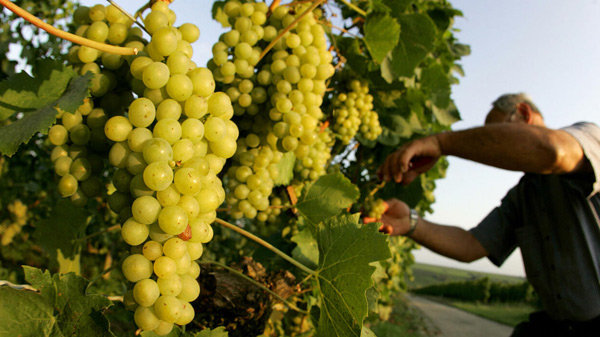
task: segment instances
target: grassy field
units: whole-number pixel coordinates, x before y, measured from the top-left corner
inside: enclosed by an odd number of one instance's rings
[[[497,274],[478,272],[446,267],[418,263],[412,266],[413,275],[413,279],[407,282],[409,290],[434,284],[450,282],[473,280],[479,279],[488,276],[492,282],[516,283],[521,282],[525,279],[520,277]]]
[[[451,282],[474,280],[480,279],[487,276],[493,282],[516,283],[523,282],[524,278],[497,274],[484,273],[424,264],[415,264],[412,268],[414,278],[408,282],[409,290],[430,285]],[[513,326],[527,319],[530,313],[539,309],[531,305],[524,303],[491,303],[487,304],[479,303],[458,301],[446,298],[438,298],[427,296],[429,298],[458,308],[474,314],[483,317],[508,325]]]

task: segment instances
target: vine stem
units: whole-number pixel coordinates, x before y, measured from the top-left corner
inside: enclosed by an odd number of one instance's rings
[[[312,275],[316,275],[315,271],[305,266],[272,245],[264,240],[252,234],[241,228],[223,220],[216,218],[215,221],[225,227],[235,231],[258,243],[281,257],[290,263],[307,273]]]
[[[76,240],[78,241],[85,241],[91,238],[102,234],[120,229],[121,226],[118,224],[107,228],[101,231],[96,232],[88,235],[79,239]]]
[[[212,264],[218,266],[227,270],[241,277],[270,294],[285,304],[285,305],[294,310],[304,314],[310,314],[304,310],[299,308],[276,293],[259,282],[240,272],[224,264],[214,261],[202,261],[201,264]]]
[[[366,16],[366,12],[353,4],[350,2],[346,0],[339,0],[343,3],[358,13],[363,16]]]
[[[108,45],[108,44],[98,42],[69,33],[54,27],[44,22],[20,7],[8,0],[0,0],[0,4],[2,5],[27,21],[51,34],[63,39],[70,41],[77,44],[93,48],[105,52],[121,55],[136,55],[138,51],[136,48],[131,48]]]
[[[290,30],[303,18],[323,2],[327,0],[317,0],[306,10],[301,14],[288,26],[280,32],[276,38],[272,40],[262,52],[259,57],[259,61],[263,59],[264,57],[282,37],[285,34]]]
[[[120,11],[131,20],[135,23],[143,30],[150,35],[143,24],[138,21],[135,17],[125,10],[113,0],[107,0],[108,2]]]

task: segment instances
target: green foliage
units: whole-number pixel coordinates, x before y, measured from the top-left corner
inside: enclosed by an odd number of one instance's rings
[[[57,274],[51,275],[49,271],[43,272],[38,269],[25,266],[24,268],[27,281],[40,292],[39,293],[28,290],[18,290],[8,287],[0,287],[0,299],[3,304],[0,308],[0,314],[3,318],[0,336],[60,336],[75,335],[84,337],[89,336],[115,336],[110,332],[108,320],[100,312],[112,304],[105,296],[86,294],[86,289],[89,284],[86,280],[72,273],[61,275]]]
[[[3,155],[12,156],[17,150],[19,145],[28,142],[36,132],[46,133],[55,121],[58,107],[67,112],[74,112],[88,94],[87,89],[91,75],[80,76],[71,80],[76,74],[71,69],[55,61],[44,60],[39,68],[40,72],[31,77],[25,73],[17,74],[0,84],[0,119],[5,119],[18,112],[23,112],[23,116],[11,123],[0,127],[0,151]]]
[[[339,173],[322,176],[316,181],[305,186],[296,206],[300,214],[304,216],[312,228],[322,221],[327,219],[340,213],[342,209],[350,207],[357,199],[359,195],[358,189],[346,177]]]
[[[469,301],[485,303],[497,302],[504,303],[509,302],[536,303],[538,299],[531,285],[526,281],[516,283],[492,282],[489,277],[484,277],[479,279],[456,282],[448,282],[439,284],[435,284],[419,288],[413,290],[415,293],[450,298],[465,301]]]
[[[345,215],[325,221],[318,229],[317,238],[319,250],[319,266],[317,270],[319,291],[321,295],[321,305],[317,336],[361,336],[362,322],[368,313],[367,306],[366,291],[374,284],[371,276],[375,269],[370,263],[386,259],[390,256],[386,236],[378,232],[378,226],[374,223],[362,226],[358,224],[358,216],[352,215]]]
[[[88,214],[84,209],[73,206],[69,200],[63,199],[58,202],[49,218],[40,221],[37,225],[33,237],[39,244],[49,255],[54,264],[58,263],[60,271],[64,273],[71,271],[79,273],[79,256],[83,241],[76,241],[81,238],[85,232],[88,221]],[[75,265],[71,266],[69,261],[76,261]]]

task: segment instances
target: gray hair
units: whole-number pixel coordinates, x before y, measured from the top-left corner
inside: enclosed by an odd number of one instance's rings
[[[515,94],[505,94],[501,96],[492,103],[493,108],[497,109],[508,114],[514,113],[518,104],[525,103],[529,105],[533,110],[539,114],[541,114],[539,110],[528,95],[524,93],[517,93]]]

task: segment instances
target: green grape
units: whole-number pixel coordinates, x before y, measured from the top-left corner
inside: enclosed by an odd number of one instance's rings
[[[104,131],[107,138],[113,141],[118,142],[122,142],[126,140],[129,134],[133,129],[132,125],[129,120],[125,117],[121,116],[116,116],[109,118],[104,127]]]
[[[131,151],[138,152],[143,152],[144,144],[145,146],[146,141],[151,140],[153,137],[152,131],[146,128],[139,127],[134,129],[129,133],[127,143]]]
[[[181,33],[182,37],[182,39],[190,43],[194,42],[198,39],[200,35],[200,31],[197,26],[191,23],[185,23],[178,28]]]
[[[126,142],[119,142],[112,145],[110,150],[108,158],[111,165],[118,168],[127,168],[127,159],[131,152]],[[82,153],[72,152],[74,153],[69,155],[73,158],[73,157],[86,156]],[[70,151],[75,151],[74,146],[70,146]]]
[[[160,191],[166,189],[170,185],[173,180],[173,171],[170,166],[166,162],[158,162],[149,163],[144,170],[143,175],[143,180],[147,187],[154,191]]]
[[[173,323],[169,323],[164,321],[160,321],[160,323],[158,327],[156,329],[152,330],[156,335],[160,336],[164,336],[169,334],[172,330],[174,325]]]
[[[188,224],[188,219],[186,211],[182,208],[176,205],[171,205],[163,208],[159,215],[158,223],[161,229],[166,233],[173,235],[177,235],[184,231]]]
[[[137,282],[143,279],[147,279],[152,275],[153,267],[153,263],[141,254],[133,254],[124,259],[122,266],[122,271],[125,278],[131,282]]]
[[[151,11],[144,20],[144,24],[146,29],[148,33],[152,34],[160,28],[167,27],[169,22],[168,17],[165,13],[158,11]]]
[[[89,178],[91,174],[91,165],[88,159],[82,158],[76,158],[72,163],[70,167],[70,174],[79,181],[83,181]]]
[[[132,205],[132,213],[135,220],[143,224],[150,225],[158,220],[158,216],[162,208],[158,200],[151,196],[141,196],[134,201]]]
[[[157,222],[152,224],[149,227],[149,235],[151,239],[160,243],[162,243],[172,237],[172,235],[170,234],[165,233],[160,227],[158,223]]]
[[[144,257],[151,261],[154,261],[163,255],[162,246],[159,242],[151,240],[152,241],[147,241],[144,245],[142,250]],[[149,227],[148,229],[148,234],[149,232]]]
[[[132,125],[138,128],[145,128],[151,125],[154,121],[156,113],[155,107],[151,100],[143,97],[135,100],[130,104],[128,112],[129,119]]]
[[[173,119],[177,120],[181,117],[182,109],[180,103],[170,98],[164,100],[158,105],[156,113],[156,120],[169,119]]]
[[[133,176],[130,182],[130,185],[128,190],[132,197],[137,198],[143,196],[154,196],[155,191],[149,188],[144,182],[143,173],[141,174],[137,174]]]
[[[200,287],[196,279],[195,279],[189,275],[184,275],[186,274],[180,276],[182,284],[182,291],[176,296],[182,301],[187,302],[191,302],[195,300],[199,295],[200,291]]]
[[[180,51],[175,51],[168,57],[167,61],[167,65],[169,69],[171,75],[180,74],[185,74],[189,71],[191,59],[184,53]]]
[[[174,143],[172,148],[173,150],[173,160],[178,163],[184,163],[188,160],[192,158],[194,154],[194,144],[191,140],[187,139],[180,139]],[[182,127],[182,137],[183,135],[183,125]]]
[[[174,323],[177,321],[182,314],[183,307],[180,300],[174,296],[167,295],[163,295],[158,298],[154,306],[156,312],[158,317],[165,322]]]
[[[173,160],[173,150],[170,144],[165,139],[159,138],[153,138],[144,142],[143,151],[143,155],[144,159],[148,164],[156,162],[161,162],[168,163]]]
[[[152,43],[156,49],[159,54],[163,56],[168,56],[176,51],[178,39],[174,29],[170,27],[162,27],[155,31],[152,35]]]
[[[143,330],[150,331],[158,328],[161,322],[161,321],[156,312],[154,307],[150,307],[138,306],[135,310],[134,316],[134,320],[137,326]]]
[[[62,177],[63,176],[67,174],[69,174],[72,161],[73,161],[70,157],[66,156],[62,156],[57,159],[54,163],[54,167],[56,174]]]
[[[70,174],[65,174],[59,181],[58,186],[58,190],[61,196],[64,197],[68,197],[74,195],[78,188],[78,182],[76,178],[72,175]]]
[[[57,124],[53,126],[52,126],[48,132],[48,138],[52,144],[56,146],[60,146],[66,144],[69,138],[69,134],[67,129],[62,125],[58,124]]]
[[[96,49],[90,47],[84,46],[80,46],[77,53],[79,60],[83,63],[89,63],[93,62],[97,59],[99,55],[99,51]]]
[[[195,195],[200,191],[201,187],[201,175],[197,171],[192,168],[181,168],[175,173],[174,178],[174,182],[175,186],[180,193],[184,195]]]
[[[192,219],[198,216],[200,212],[200,208],[198,200],[194,197],[189,195],[183,195],[182,197],[181,195],[179,202],[176,204],[185,210],[188,216],[188,219]]]
[[[145,67],[142,74],[142,79],[145,85],[150,89],[159,89],[165,86],[169,79],[170,74],[169,69],[167,65],[161,62],[153,62]]]
[[[160,295],[159,285],[153,280],[148,278],[138,281],[135,285],[133,289],[133,294],[134,298],[139,305],[143,307],[149,307],[153,305],[156,301]]]
[[[203,247],[202,243],[198,242],[192,242],[188,240],[186,243],[188,254],[190,255],[190,259],[194,261],[198,259],[202,256],[203,252]]]
[[[159,287],[161,295],[174,296],[178,296],[182,289],[181,277],[175,273],[174,273],[169,276],[162,278],[159,277],[157,280],[157,283]]]
[[[134,78],[141,80],[143,79],[143,73],[146,68],[151,64],[154,62],[151,58],[144,56],[138,56],[131,62],[130,67],[130,71]]]
[[[156,197],[160,204],[164,207],[168,206],[177,205],[179,201],[180,197],[180,194],[174,184],[170,184],[170,186],[163,190],[157,192]]]
[[[167,141],[172,146],[175,142],[181,138],[182,131],[181,124],[177,120],[171,119],[162,119],[156,123],[154,127],[153,132],[154,137],[163,139]]]
[[[179,259],[184,256],[187,252],[187,247],[186,242],[179,238],[175,237],[166,241],[163,246],[163,251],[164,255],[174,260],[174,261]]]
[[[212,142],[216,142],[221,140],[226,135],[227,127],[224,120],[220,118],[216,117],[209,117],[204,124],[204,136],[208,140]]]
[[[105,22],[101,21],[96,21],[91,24],[86,31],[86,37],[94,41],[101,42],[105,42],[108,37],[109,33],[109,28],[107,24]]]
[[[192,238],[188,241],[195,242],[206,243],[212,240],[213,235],[213,231],[211,226],[205,222],[199,219],[194,219],[189,223],[192,233]]]
[[[108,40],[111,44],[115,45],[119,45],[126,41],[127,36],[128,26],[122,23],[116,22],[110,24],[108,35]]]
[[[193,91],[193,83],[191,79],[187,75],[183,74],[173,74],[169,79],[166,85],[166,89],[169,96],[177,101],[181,102],[186,100],[192,95]]]
[[[153,269],[155,274],[160,278],[167,278],[172,275],[175,275],[177,268],[176,261],[166,256],[161,256],[154,261]]]

